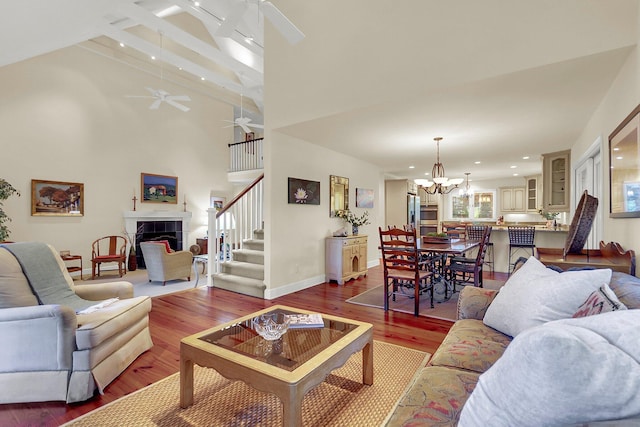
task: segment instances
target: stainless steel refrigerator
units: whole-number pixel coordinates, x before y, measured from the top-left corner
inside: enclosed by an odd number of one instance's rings
[[[412,194],[407,194],[407,224],[412,226],[414,228],[419,230],[420,212],[420,197]]]

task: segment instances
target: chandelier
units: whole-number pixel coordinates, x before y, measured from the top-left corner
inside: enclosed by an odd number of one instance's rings
[[[433,181],[430,181],[426,179],[417,179],[413,181],[428,194],[449,194],[453,189],[458,188],[458,185],[463,182],[462,178],[449,179],[445,175],[445,170],[443,165],[440,161],[439,152],[439,143],[444,138],[440,137],[433,138],[435,139],[437,146],[437,160],[433,167],[431,174]]]
[[[473,190],[471,190],[469,183],[469,177],[470,173],[466,171],[465,176],[466,174],[466,183],[465,188],[461,188],[460,191],[459,195],[463,198],[468,199],[473,196]]]

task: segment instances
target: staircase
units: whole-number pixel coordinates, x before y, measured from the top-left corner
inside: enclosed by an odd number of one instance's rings
[[[252,238],[243,240],[241,249],[231,250],[231,260],[221,262],[220,265],[221,272],[212,274],[214,287],[232,291],[247,295],[264,298],[264,292],[266,287],[264,283],[264,230],[254,230]]]

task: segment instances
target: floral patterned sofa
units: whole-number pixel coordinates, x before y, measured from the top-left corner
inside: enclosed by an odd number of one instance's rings
[[[483,324],[483,319],[488,308],[499,292],[467,286],[460,292],[458,304],[458,318],[426,367],[420,371],[387,420],[386,426],[457,426],[464,406],[478,383],[480,376],[498,361],[514,338]],[[640,308],[640,279],[624,273],[613,272],[608,286],[628,309]],[[471,421],[459,425],[516,425],[512,423],[487,423],[471,419]],[[582,426],[600,425],[599,422],[579,423]],[[535,422],[531,425],[546,425]],[[552,423],[547,425],[565,425]],[[527,383],[524,388],[530,387]]]

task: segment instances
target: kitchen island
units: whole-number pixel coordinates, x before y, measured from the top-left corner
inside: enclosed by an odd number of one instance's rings
[[[493,243],[494,259],[494,270],[497,272],[503,272],[507,273],[509,270],[509,263],[508,259],[509,251],[509,242],[507,226],[500,226],[492,225],[491,239],[489,240]],[[568,227],[558,227],[558,229],[548,228],[544,226],[536,226],[534,243],[536,247],[551,248],[563,248],[568,234]],[[514,254],[514,261],[520,256],[528,257],[523,250],[519,250],[517,255]]]

